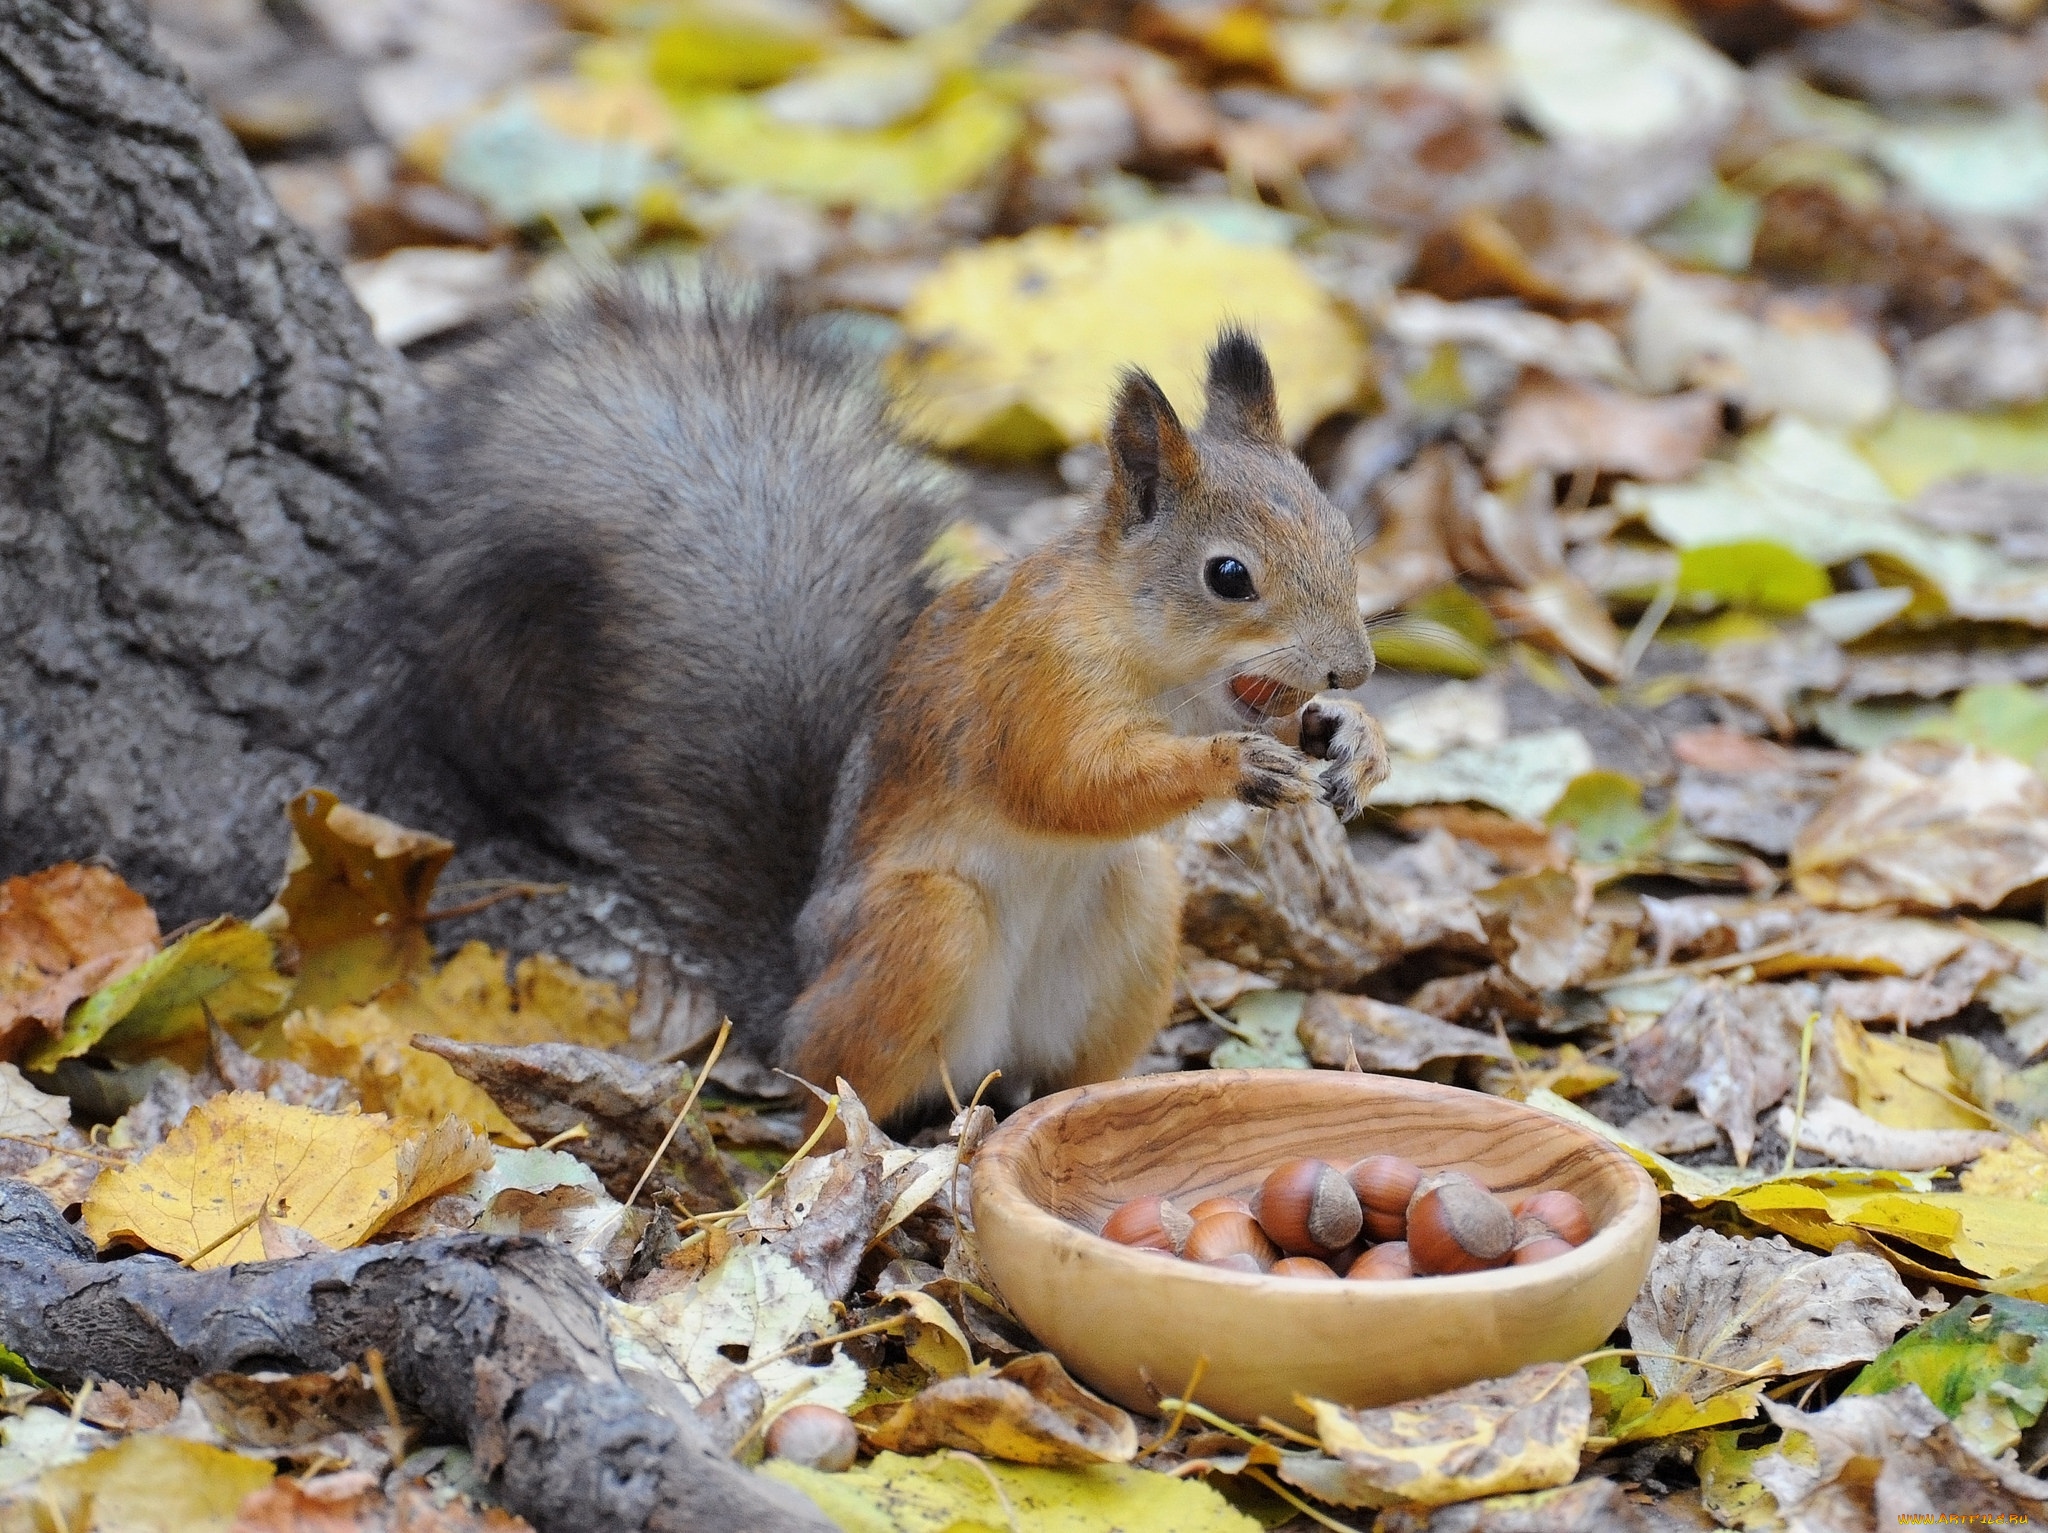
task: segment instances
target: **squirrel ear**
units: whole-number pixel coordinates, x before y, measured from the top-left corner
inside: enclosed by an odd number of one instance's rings
[[[1273,376],[1265,354],[1255,339],[1245,329],[1233,325],[1224,330],[1209,354],[1206,388],[1207,408],[1202,430],[1213,435],[1227,435],[1265,445],[1285,446]]]
[[[1107,433],[1107,444],[1111,473],[1108,500],[1115,521],[1120,531],[1129,532],[1153,520],[1160,510],[1162,481],[1169,489],[1191,485],[1198,471],[1198,459],[1174,409],[1154,379],[1141,369],[1129,369],[1124,374]]]

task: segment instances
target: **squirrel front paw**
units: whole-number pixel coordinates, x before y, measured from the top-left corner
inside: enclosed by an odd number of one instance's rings
[[[1325,763],[1320,770],[1319,795],[1343,822],[1360,814],[1371,792],[1388,775],[1389,763],[1384,740],[1376,720],[1357,702],[1346,699],[1318,699],[1307,704],[1301,718],[1302,752]]]
[[[1255,807],[1272,808],[1314,800],[1323,794],[1317,765],[1301,752],[1262,734],[1247,733],[1234,736],[1238,749],[1239,780],[1235,789],[1235,797]]]

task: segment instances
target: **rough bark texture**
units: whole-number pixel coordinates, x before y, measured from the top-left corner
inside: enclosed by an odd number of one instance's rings
[[[154,1257],[99,1264],[90,1241],[64,1221],[45,1195],[24,1183],[0,1180],[0,1332],[37,1371],[71,1385],[90,1377],[137,1387],[151,1381],[175,1389],[212,1372],[326,1372],[380,1348],[394,1392],[442,1435],[467,1441],[506,1504],[544,1533],[828,1533],[832,1526],[804,1499],[742,1470],[711,1448],[682,1398],[656,1384],[644,1395],[619,1372],[607,1342],[602,1294],[567,1254],[524,1237],[460,1236],[196,1272]]]
[[[103,857],[156,903],[165,924],[261,908],[283,869],[286,797],[317,782],[366,807],[458,839],[466,849],[452,876],[504,873],[555,880],[574,870],[524,838],[486,823],[445,772],[410,747],[397,723],[380,597],[405,557],[403,517],[388,494],[387,440],[420,395],[407,363],[378,344],[338,275],[278,207],[231,137],[154,47],[138,0],[11,0],[0,8],[0,877],[70,858]],[[621,981],[667,960],[658,929],[631,899],[582,878],[576,895],[543,905],[498,907],[487,934],[523,946],[549,946]]]

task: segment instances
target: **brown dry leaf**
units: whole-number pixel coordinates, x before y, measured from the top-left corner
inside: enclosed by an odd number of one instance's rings
[[[993,1373],[942,1380],[862,1428],[863,1438],[874,1447],[912,1454],[950,1447],[1016,1463],[1071,1468],[1131,1462],[1138,1449],[1137,1431],[1129,1415],[1079,1387],[1049,1352],[1019,1357]]]
[[[1833,641],[1817,631],[1807,628],[1788,631],[1767,639],[1734,640],[1711,647],[1694,683],[1702,690],[1726,696],[1755,708],[1772,731],[1785,737],[1794,733],[1796,727],[1790,713],[1793,702],[1807,692],[1832,692],[1841,685],[1847,670],[1843,652]]]
[[[1413,1074],[1434,1061],[1479,1058],[1507,1061],[1512,1052],[1496,1038],[1443,1020],[1427,1013],[1357,995],[1320,992],[1308,997],[1296,1031],[1313,1065],[1330,1069],[1346,1068],[1354,1059],[1358,1068],[1376,1072]]]
[[[1782,1452],[1758,1461],[1755,1474],[1775,1498],[1790,1527],[1800,1533],[1840,1533],[1959,1518],[2026,1523],[2048,1518],[2048,1482],[1977,1454],[1915,1383],[1880,1395],[1843,1397],[1821,1412],[1810,1414],[1767,1399],[1764,1409],[1786,1431],[1788,1444],[1796,1433],[1812,1442],[1816,1460],[1805,1464]]]
[[[1899,1170],[1931,1170],[1964,1165],[2007,1143],[2007,1136],[2000,1133],[1965,1129],[1921,1129],[1897,1127],[1878,1122],[1839,1098],[1828,1097],[1809,1102],[1803,1117],[1796,1120],[1790,1107],[1781,1105],[1771,1123],[1778,1133],[1802,1149],[1815,1151],[1840,1165]]]
[[[1429,1510],[1394,1506],[1379,1514],[1373,1533],[1582,1533],[1596,1529],[1601,1533],[1675,1533],[1680,1524],[1663,1514],[1659,1506],[1633,1499],[1613,1480],[1595,1476],[1549,1490],[1490,1498]]]
[[[1490,808],[1460,804],[1419,805],[1401,810],[1395,821],[1405,835],[1419,838],[1439,829],[1482,850],[1512,876],[1568,867],[1570,858],[1556,829],[1543,825],[1531,825]]]
[[[1623,638],[1601,601],[1564,563],[1563,539],[1549,475],[1532,474],[1513,503],[1485,491],[1473,496],[1446,537],[1451,556],[1459,569],[1505,581],[1510,589],[1494,592],[1492,604],[1524,633],[1546,637],[1565,653],[1609,679],[1619,674]]]
[[[145,901],[110,870],[67,863],[0,882],[0,1057],[13,1058],[32,1040],[58,1031],[71,1004],[138,966],[156,951],[160,938],[156,917]]]
[[[1671,1353],[1730,1368],[1788,1375],[1829,1369],[1874,1357],[1927,1312],[1883,1258],[1847,1249],[1826,1257],[1796,1248],[1780,1236],[1762,1240],[1729,1237],[1698,1227],[1660,1249],[1627,1318],[1631,1344],[1645,1353],[1638,1361],[1642,1376],[1660,1398],[1684,1393],[1699,1402],[1744,1382],[1723,1370],[1646,1355],[1652,1352]]]
[[[581,1124],[589,1137],[566,1142],[563,1148],[593,1169],[614,1198],[627,1198],[665,1137],[694,1082],[692,1071],[682,1064],[656,1065],[573,1044],[549,1043],[507,1047],[422,1038],[417,1046],[448,1062],[458,1074],[482,1090],[534,1141],[544,1142]],[[650,1196],[678,1198],[689,1212],[703,1213],[738,1205],[741,1194],[698,1113],[677,1132],[663,1161],[646,1184]]]
[[[1600,385],[1530,371],[1524,377],[1500,418],[1486,464],[1489,478],[1500,484],[1534,470],[1556,473],[1593,470],[1653,481],[1676,481],[1692,474],[1721,433],[1721,402],[1709,393],[1695,392],[1648,399]]]
[[[81,1412],[82,1419],[102,1428],[121,1433],[152,1430],[168,1423],[179,1411],[181,1402],[177,1394],[154,1382],[146,1383],[138,1390],[132,1391],[116,1381],[97,1381]]]
[[[1393,611],[1452,580],[1458,573],[1446,545],[1447,530],[1458,515],[1458,506],[1479,492],[1478,476],[1457,449],[1439,443],[1424,449],[1407,468],[1387,477],[1374,491],[1381,510],[1379,535],[1356,558],[1359,610],[1373,614]]]
[[[1734,986],[1715,976],[1691,988],[1656,1024],[1626,1047],[1625,1059],[1632,1081],[1654,1102],[1669,1107],[1690,1094],[1701,1113],[1728,1134],[1738,1165],[1745,1165],[1755,1141],[1757,1115],[1783,1098],[1797,1077],[1800,1030],[1819,998],[1815,987],[1803,984]]]
[[[1720,1143],[1722,1137],[1718,1128],[1698,1114],[1671,1108],[1653,1108],[1635,1116],[1619,1128],[1620,1137],[1628,1143],[1651,1153],[1664,1156],[1681,1155],[1711,1148]]]
[[[347,1470],[306,1480],[284,1477],[248,1496],[242,1504],[230,1533],[370,1533],[385,1526],[380,1514],[385,1503],[377,1476],[362,1470]]]
[[[1860,1022],[1890,1021],[1910,1027],[1950,1017],[1969,1005],[1987,981],[2013,968],[2013,958],[1989,943],[1973,943],[1954,959],[1924,977],[1831,982],[1825,989],[1824,1010]]]
[[[1413,285],[1451,301],[1493,298],[1520,298],[1535,308],[1566,313],[1589,306],[1620,305],[1634,296],[1636,256],[1632,247],[1578,208],[1531,195],[1515,198],[1494,208],[1470,207],[1426,236],[1418,253]]]
[[[1684,896],[1667,900],[1644,894],[1640,900],[1656,946],[1653,964],[1659,968],[1678,958],[1714,957],[1737,952],[1750,952],[1794,935],[1813,922],[1816,912],[1795,900],[1754,901],[1722,896]]]
[[[1680,771],[1676,799],[1682,819],[1702,836],[1736,843],[1772,857],[1790,854],[1797,836],[1834,795],[1838,785],[1837,771],[1773,770],[1712,771],[1684,765]]]
[[[1899,741],[1864,757],[1844,775],[1839,793],[1797,837],[1790,864],[1798,893],[1816,904],[1854,910],[1899,901],[1932,908],[1993,907],[2015,890],[2048,877],[2048,784],[2022,762],[2003,755],[1939,741]]]
[[[1409,999],[1410,1007],[1447,1021],[1456,1021],[1476,1028],[1489,1029],[1496,1023],[1523,1023],[1539,1021],[1547,1014],[1543,999],[1503,967],[1496,965],[1470,973],[1444,976],[1424,984]]]
[[[1202,955],[1198,948],[1183,947],[1181,962],[1177,971],[1172,1016],[1173,1021],[1188,1021],[1203,1015],[1202,1007],[1221,1013],[1250,992],[1277,989],[1276,981],[1224,961]]]
[[[300,1007],[323,1007],[367,1002],[388,984],[431,968],[431,949],[424,923],[435,881],[455,851],[453,843],[351,807],[323,788],[298,793],[287,806],[292,829],[285,879],[273,903],[253,924],[276,933],[288,931],[301,956],[291,1004]]]
[[[115,1239],[128,1240],[208,1268],[262,1258],[262,1242],[254,1221],[266,1211],[338,1249],[359,1244],[396,1210],[399,1187],[399,1143],[388,1120],[379,1115],[325,1115],[239,1091],[202,1102],[159,1146],[133,1165],[106,1171],[85,1200],[83,1227],[102,1246]]]
[[[356,1364],[349,1363],[331,1372],[297,1375],[216,1373],[194,1380],[187,1390],[199,1415],[225,1445],[283,1456],[331,1441],[340,1435],[378,1433],[388,1422],[375,1390]]]
[[[1566,1484],[1576,1476],[1591,1422],[1590,1384],[1582,1367],[1547,1363],[1526,1367],[1512,1375],[1379,1410],[1354,1410],[1319,1400],[1307,1400],[1325,1456],[1290,1456],[1280,1468],[1281,1478],[1321,1499],[1343,1506],[1439,1505]]]
[[[1486,927],[1507,971],[1534,991],[1558,990],[1576,985],[1629,964],[1635,947],[1637,926],[1620,911],[1610,908],[1594,913],[1590,889],[1568,872],[1553,870],[1507,879],[1476,895]]]

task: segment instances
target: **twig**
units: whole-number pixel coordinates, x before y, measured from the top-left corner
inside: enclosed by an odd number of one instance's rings
[[[246,1218],[190,1256],[181,1260],[179,1266],[192,1268],[197,1262],[238,1237],[260,1221],[268,1211],[267,1202],[255,1213]]]
[[[1742,1369],[1686,1355],[1645,1349],[1625,1348],[1605,1348],[1583,1354],[1571,1360],[1570,1366],[1583,1368],[1586,1363],[1606,1357],[1650,1358],[1678,1362],[1714,1370],[1749,1379],[1776,1377],[1768,1364],[1752,1369]]]
[[[1651,603],[1645,610],[1622,647],[1618,664],[1619,679],[1626,682],[1632,679],[1642,659],[1674,607],[1678,592],[1677,582],[1673,580],[1661,585]]]
[[[365,1355],[365,1365],[370,1377],[371,1384],[386,1418],[387,1448],[394,1466],[402,1462],[405,1456],[406,1433],[395,1398],[386,1374],[383,1355],[378,1348],[370,1348]]]
[[[826,1110],[819,1124],[799,1147],[764,1184],[735,1208],[698,1215],[692,1215],[678,1227],[705,1226],[723,1223],[743,1216],[752,1205],[763,1198],[783,1180],[792,1168],[804,1158],[836,1121],[840,1100],[836,1094],[826,1098]],[[702,1228],[678,1249],[685,1248],[709,1231]]]
[[[691,1108],[696,1102],[728,1038],[732,1026],[729,1017],[722,1020],[719,1032],[710,1054],[699,1071],[685,1100],[634,1186],[625,1206],[630,1208],[668,1150]]]
[[[899,1329],[912,1317],[908,1311],[894,1317],[812,1339],[759,1358],[751,1358],[737,1370],[742,1373],[750,1373],[761,1367],[824,1347],[831,1347],[842,1341]]]
[[[1255,1045],[1258,1040],[1227,1019],[1208,1004],[1195,990],[1187,969],[1183,965],[1179,970],[1179,975],[1186,986],[1190,1001],[1203,1017],[1219,1027],[1232,1037],[1242,1042]]]
[[[946,1457],[967,1461],[983,1475],[1003,1512],[1006,1524],[1011,1533],[1022,1533],[1015,1511],[1001,1485],[987,1464],[977,1455],[958,1449],[947,1449]]]
[[[1320,1450],[1322,1446],[1320,1439],[1285,1424],[1268,1415],[1261,1414],[1258,1419],[1257,1424],[1260,1429],[1302,1445]]]
[[[944,1055],[943,1040],[934,1044],[941,1084],[950,1107],[956,1118],[962,1111],[962,1104],[951,1078],[949,1069]]]
[[[32,1137],[0,1133],[0,1141],[17,1143],[44,1150],[48,1153],[65,1155],[97,1162],[104,1165],[121,1167],[130,1164],[127,1160],[90,1151],[62,1146]]]
[[[552,1137],[537,1147],[542,1150],[552,1150],[566,1143],[588,1140],[591,1136],[586,1123],[580,1122]]]
[[[1828,923],[1809,932],[1794,935],[1752,950],[1690,961],[1686,963],[1599,977],[1586,981],[1580,988],[1596,992],[1633,985],[1655,983],[1668,979],[1731,970],[1797,952],[1832,933],[1856,924],[1852,919]],[[1859,912],[1860,919],[1873,916],[1877,912]]]
[[[1199,1355],[1191,1370],[1189,1379],[1178,1402],[1177,1407],[1162,1434],[1147,1451],[1156,1452],[1167,1446],[1177,1435],[1188,1413],[1188,1404],[1192,1399],[1206,1372],[1210,1360],[1205,1352]]]
[[[1813,1010],[1802,1027],[1800,1046],[1800,1063],[1792,1127],[1788,1143],[1782,1174],[1789,1175],[1795,1168],[1799,1139],[1808,1093],[1812,1045],[1819,1014]]]
[[[1256,1434],[1190,1400],[1184,1400],[1168,1397],[1159,1402],[1162,1407],[1173,1406],[1177,1410],[1229,1435],[1256,1446],[1268,1446]]]
[[[525,899],[543,895],[558,895],[568,892],[570,886],[565,884],[518,883],[497,889],[478,898],[458,905],[426,912],[420,919],[423,926],[478,913],[508,899]]]
[[[1244,1472],[1247,1476],[1278,1496],[1296,1510],[1321,1526],[1337,1533],[1360,1533],[1354,1526],[1339,1521],[1327,1515],[1286,1489],[1275,1479],[1256,1466],[1248,1466]]]

